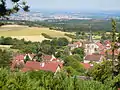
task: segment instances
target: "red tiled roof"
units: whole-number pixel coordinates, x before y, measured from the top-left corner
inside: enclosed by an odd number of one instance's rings
[[[101,57],[101,55],[97,54],[93,54],[91,55],[87,55],[85,58],[85,60],[95,61],[99,61]]]
[[[20,60],[18,61],[23,60],[24,60],[24,57],[28,54],[19,54],[21,55],[16,55],[14,58],[14,60]],[[36,54],[29,54],[32,59],[35,55]]]
[[[27,61],[27,64],[26,62],[25,67],[21,70],[24,72],[31,70],[42,70],[49,71],[56,72],[58,66],[62,67],[62,63],[58,62],[50,62],[44,63],[44,66],[42,66],[42,63],[34,61]]]
[[[50,55],[43,55],[42,58],[44,61],[50,61],[52,58],[52,56]]]
[[[106,50],[103,51],[99,53],[102,55],[106,55]],[[108,55],[112,55],[112,50],[108,50],[107,53]],[[118,55],[119,53],[118,49],[117,51],[116,49],[114,52],[114,55]]]
[[[98,49],[103,50],[105,47],[101,44],[103,43],[97,42],[96,45],[100,48]]]
[[[59,60],[55,58],[51,61],[56,61]]]
[[[100,54],[101,55],[105,55],[105,51],[101,51]]]
[[[105,45],[110,44],[112,43],[108,40],[106,40],[105,42],[104,40]]]
[[[85,69],[87,69],[91,68],[91,65],[87,63],[79,63],[82,64]]]
[[[83,43],[79,42],[74,42],[73,44],[81,45]]]
[[[118,55],[119,53],[118,49],[117,51],[116,49],[114,52],[115,55]],[[110,50],[109,49],[108,54],[112,55],[112,50]]]
[[[14,56],[14,60],[19,60],[17,61],[24,60],[25,55],[23,54],[19,55],[18,54],[15,58]]]

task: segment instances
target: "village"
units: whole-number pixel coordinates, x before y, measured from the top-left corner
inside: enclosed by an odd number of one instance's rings
[[[100,0],[52,0],[54,1],[46,0],[40,0],[36,1],[32,0],[0,0],[0,90],[120,90],[120,9],[119,0],[108,0],[110,1]]]
[[[79,41],[71,43],[70,42],[67,46],[69,49],[69,55],[72,55],[71,51],[77,48],[83,48],[84,50],[84,54],[83,61],[79,63],[86,69],[86,70],[91,68],[94,67],[94,63],[100,63],[105,60],[111,60],[112,52],[112,48],[111,50],[112,46],[111,47],[112,43],[110,40],[105,40],[102,44],[101,42],[97,40],[98,41],[93,40],[91,29],[89,33],[88,39],[87,39],[83,41]],[[50,55],[44,54],[40,56],[42,60],[39,63],[38,60],[35,58],[33,58],[37,55],[33,53],[25,53],[23,54],[16,54],[13,58],[11,68],[13,71],[16,67],[17,68],[21,69],[19,70],[23,72],[32,71],[37,71],[41,70],[46,71],[50,71],[56,74],[56,73],[61,71],[64,66],[64,60],[60,59],[62,58],[57,58],[53,55]],[[114,54],[115,56],[119,55],[120,50],[119,48],[114,50]],[[118,46],[120,45],[119,43],[118,43],[115,44]],[[28,59],[27,61],[25,60]]]

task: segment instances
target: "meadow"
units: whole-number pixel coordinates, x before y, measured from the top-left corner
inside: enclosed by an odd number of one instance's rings
[[[44,40],[48,38],[45,38],[40,34],[44,33],[52,37],[58,37],[56,38],[61,37],[65,37],[69,40],[70,40],[72,39],[64,35],[66,32],[64,32],[53,30],[49,30],[49,28],[44,28],[32,27],[17,25],[6,25],[1,27],[0,28],[0,36],[10,37],[15,38],[22,39],[23,38],[28,41],[30,40],[31,41],[40,41],[40,43],[43,39]]]

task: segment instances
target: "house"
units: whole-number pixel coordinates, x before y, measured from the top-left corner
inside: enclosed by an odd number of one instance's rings
[[[42,61],[53,61],[57,60],[54,55],[42,55]]]
[[[88,63],[93,62],[100,63],[104,58],[102,55],[98,54],[94,54],[90,55],[86,55],[84,58],[84,63]]]
[[[75,50],[73,49],[78,48],[78,45],[77,44],[68,44],[68,48],[69,46],[70,50]]]
[[[111,42],[108,40],[104,41],[104,42],[106,49],[110,49],[111,47]]]
[[[79,46],[77,47],[82,47],[82,42],[78,41],[79,42],[75,42],[72,44]]]
[[[22,68],[24,66],[25,62],[24,61],[26,58],[27,55],[31,61],[34,56],[34,54],[17,54],[17,55],[13,57],[11,68],[12,69],[17,68],[15,67],[20,68]]]
[[[16,55],[14,58],[13,56],[13,60],[21,61],[22,60],[26,59],[26,57],[27,55],[30,59],[31,61],[32,59],[33,58],[35,54],[20,54]]]
[[[77,41],[79,42],[75,42],[72,44],[68,44],[68,47],[71,49],[69,50],[74,50],[76,48],[82,47],[82,42],[81,42]]]
[[[50,71],[56,74],[56,73],[60,71],[63,66],[63,63],[54,61],[48,62],[41,62],[31,61],[27,61],[26,64],[25,64],[23,69],[21,69],[22,72],[33,71],[43,70],[46,71]]]
[[[96,45],[99,47],[97,47],[99,50],[100,51],[105,49],[105,47],[101,42],[97,42]]]
[[[100,52],[100,54],[105,56],[108,55],[112,55],[112,53],[113,55],[112,50],[108,50],[104,49],[104,50]],[[115,49],[114,51],[114,55],[117,55],[115,56],[119,55],[120,52],[119,49]]]
[[[82,66],[86,69],[90,69],[93,65],[88,63],[81,63],[79,64],[84,65]]]
[[[27,55],[30,59],[31,62],[32,60],[33,59],[34,62],[35,61],[37,60],[35,59],[32,58],[35,56],[35,54],[19,54],[21,55],[16,55],[13,59],[11,67],[13,69],[17,67],[17,68],[21,68],[25,65],[25,61],[24,61],[26,58]],[[52,62],[53,61],[59,63],[63,63],[63,61],[54,57],[54,55],[42,55],[41,59],[42,57],[42,61],[47,62]]]

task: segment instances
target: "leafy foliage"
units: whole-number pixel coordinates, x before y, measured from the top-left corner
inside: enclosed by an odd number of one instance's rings
[[[27,2],[24,2],[20,3],[21,0],[11,0],[11,3],[13,3],[13,6],[10,8],[7,7],[7,1],[5,0],[1,0],[0,3],[0,18],[3,17],[1,18],[6,18],[6,16],[8,16],[14,13],[17,13],[21,8],[25,11],[29,11],[29,6],[25,3]]]
[[[64,65],[66,66],[70,66],[78,72],[79,72],[83,73],[84,71],[84,70],[82,66],[79,61],[75,59],[75,58],[71,56],[68,56],[64,58]]]
[[[12,72],[6,69],[1,68],[0,71],[1,75],[0,73],[0,86],[1,90],[113,90],[112,88],[106,85],[99,83],[101,82],[91,81],[85,81],[75,77],[76,78],[70,77],[69,77],[64,73],[58,73],[55,77],[54,74],[50,72],[38,71],[36,73],[36,71],[24,73],[20,72]]]
[[[74,35],[65,33],[65,36],[67,36],[73,39],[76,39],[76,36]]]
[[[0,49],[0,67],[6,67],[10,66],[10,65],[12,58],[12,53],[5,50]]]
[[[107,79],[105,78],[107,78],[111,77],[111,73],[112,71],[111,67],[112,63],[111,61],[105,61],[99,64],[95,64],[93,68],[89,71],[89,75],[93,77],[95,79],[93,80],[97,80],[103,82]],[[108,68],[109,68],[109,69],[108,70]]]
[[[75,48],[72,52],[72,53],[74,56],[74,57],[80,61],[83,61],[83,58],[85,54],[84,53],[84,48]],[[77,55],[74,55],[75,54]],[[75,56],[76,56],[77,57],[75,57]],[[78,58],[79,58],[80,59],[78,59]]]
[[[118,57],[113,54],[116,52],[114,52],[116,49],[117,48],[115,42],[117,41],[116,38],[116,22],[113,18],[112,21],[112,45],[111,43],[112,49],[111,47],[112,51],[112,60],[106,60],[101,63],[97,64],[89,71],[88,75],[93,77],[94,79],[95,80],[96,80],[108,85],[108,84],[112,87],[120,88],[120,79],[118,78],[120,73],[120,69],[119,71],[120,67],[120,55],[118,55]]]
[[[51,39],[52,39],[54,38],[44,33],[40,34],[46,38]]]
[[[64,46],[68,45],[69,41],[65,38],[58,38],[58,43],[57,41],[58,45],[59,46]]]

